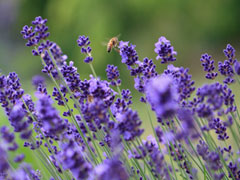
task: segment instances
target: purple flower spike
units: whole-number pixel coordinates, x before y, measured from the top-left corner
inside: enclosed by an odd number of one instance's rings
[[[226,77],[224,81],[222,81],[226,84],[230,84],[236,81],[232,78],[234,75],[234,73],[233,68],[230,62],[231,61],[225,60],[224,63],[220,62],[218,64],[218,70],[221,74],[222,75]]]
[[[83,158],[82,153],[77,145],[74,141],[71,140],[67,143],[61,144],[61,149],[62,149],[57,156],[61,163],[64,170],[65,170],[69,169],[72,173],[75,178],[78,179],[87,179],[88,176],[91,171],[91,165]]]
[[[127,111],[121,114],[118,114],[118,116],[116,118],[119,123],[117,128],[123,136],[126,141],[128,141],[132,140],[136,137],[141,135],[143,133],[143,129],[140,129],[141,121],[136,111],[131,111],[133,110],[129,109]]]
[[[208,79],[214,79],[216,78],[218,74],[217,72],[212,72],[215,70],[214,61],[215,60],[211,59],[212,57],[206,53],[207,54],[203,54],[200,60],[202,63],[203,68],[204,66],[204,71],[208,72],[207,73],[205,77]]]
[[[78,46],[82,47],[87,46],[90,44],[89,37],[85,37],[83,34],[83,36],[79,36],[78,41],[77,39]]]
[[[176,53],[178,52],[174,51],[173,45],[172,47],[171,44],[169,40],[168,40],[163,36],[161,36],[158,41],[159,42],[155,43],[155,47],[156,47],[154,51],[159,55],[155,58],[158,60],[159,59],[163,60],[160,62],[163,64],[169,62],[176,61],[176,58],[173,56],[178,54]]]
[[[119,78],[120,74],[119,73],[118,67],[113,65],[107,65],[107,69],[106,70],[107,74],[107,78],[111,81],[111,84],[112,86],[116,86],[120,85],[121,81]]]
[[[89,41],[89,37],[85,37],[83,34],[83,36],[79,36],[79,38],[77,40],[78,46],[81,47],[81,53],[86,55],[86,58],[84,60],[85,63],[91,63],[93,61],[93,57],[91,56],[91,52],[92,50],[90,46],[88,45],[92,42]]]
[[[98,177],[97,179],[100,180],[128,180],[129,178],[129,176],[126,170],[123,165],[123,163],[116,158],[114,158],[110,160],[105,160],[102,164],[97,167],[96,168],[96,173]]]
[[[32,84],[35,88],[36,90],[40,84],[42,87],[45,87],[45,78],[43,76],[37,75],[33,77],[32,80]]]
[[[191,78],[193,77],[188,73],[189,69],[187,68],[184,69],[183,67],[176,67],[171,64],[169,66],[168,64],[167,70],[164,71],[164,74],[170,75],[173,79],[175,84],[177,85],[177,89],[179,96],[179,100],[183,102],[181,103],[184,104],[185,102],[184,100],[188,99],[194,91],[195,90],[194,83],[195,83]]]
[[[146,96],[148,101],[152,107],[152,108],[156,113],[158,117],[166,118],[170,118],[171,116],[175,114],[176,110],[178,109],[178,105],[177,101],[178,95],[176,89],[173,84],[173,80],[170,76],[164,75],[158,77],[152,78],[150,80],[146,87]]]
[[[229,62],[232,66],[234,64],[236,60],[235,57],[235,50],[229,43],[226,48],[226,49],[223,50],[223,51],[225,55],[228,59]]]
[[[63,120],[59,115],[57,111],[52,105],[53,103],[51,99],[47,95],[43,94],[37,94],[37,95],[39,99],[36,106],[36,109],[38,113],[38,120],[42,122],[42,126],[44,130],[44,131],[47,135],[55,137],[56,136],[60,134],[65,128],[65,124]]]
[[[40,16],[38,16],[38,18],[37,16],[33,22],[32,20],[32,24],[35,25],[34,31],[38,34],[36,34],[36,39],[40,40],[42,39],[46,39],[50,34],[51,33],[47,32],[48,30],[48,26],[46,26],[47,20],[48,19],[44,19]]]
[[[120,41],[119,44],[120,54],[122,58],[122,63],[127,64],[125,65],[131,66],[135,64],[136,62],[137,60],[138,62],[138,57],[137,53],[135,49],[136,46],[131,44],[130,46],[129,43],[130,42],[126,42]]]

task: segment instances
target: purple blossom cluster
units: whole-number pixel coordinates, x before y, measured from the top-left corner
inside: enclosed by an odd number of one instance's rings
[[[204,71],[205,71],[208,73],[204,76],[208,79],[215,79],[217,77],[218,73],[213,71],[215,70],[215,68],[214,64],[214,60],[210,58],[212,58],[212,57],[206,53],[207,54],[203,54],[200,60],[202,63],[203,68],[204,66]]]
[[[83,36],[79,36],[78,40],[77,41],[79,47],[81,47],[81,53],[86,55],[86,58],[84,60],[85,63],[89,63],[93,61],[93,57],[91,56],[91,52],[92,50],[90,46],[89,46],[91,42],[90,43],[89,37],[85,37],[83,34]]]
[[[155,53],[159,56],[156,57],[157,60],[160,59],[162,64],[170,62],[176,61],[176,58],[174,56],[178,54],[176,53],[178,52],[174,51],[174,47],[172,46],[171,45],[170,41],[168,40],[163,36],[161,36],[158,40],[157,44],[156,42],[155,45],[155,50],[154,48]]]
[[[84,62],[88,63],[92,71],[89,78],[82,79],[73,61],[67,62],[67,57],[56,43],[49,40],[49,34],[45,19],[38,17],[32,22],[32,26],[24,26],[22,31],[23,39],[27,40],[27,46],[33,46],[32,54],[41,58],[43,66],[42,72],[47,74],[54,84],[52,90],[47,89],[45,78],[38,75],[33,77],[32,81],[35,91],[36,101],[22,89],[18,76],[15,72],[0,76],[0,102],[9,121],[11,128],[3,125],[0,129],[0,179],[24,179],[38,180],[42,179],[59,180],[95,180],[162,179],[166,180],[179,179],[240,179],[239,156],[240,127],[237,97],[231,89],[230,84],[235,83],[240,73],[240,65],[235,56],[235,49],[229,44],[224,51],[227,60],[219,62],[218,73],[215,69],[214,61],[210,55],[203,54],[200,61],[207,73],[205,77],[215,82],[196,88],[188,68],[178,67],[170,64],[161,72],[157,71],[154,61],[147,57],[140,61],[134,45],[125,41],[120,41],[117,50],[122,62],[126,66],[134,80],[134,87],[141,95],[140,101],[141,109],[137,109],[133,101],[135,93],[123,88],[118,66],[108,65],[105,71],[108,75],[106,80],[96,74],[92,65],[93,61],[89,38],[85,36],[79,36],[77,42],[81,49],[81,53],[86,55]],[[173,63],[177,54],[170,42],[164,37],[160,37],[155,45],[156,59],[161,59],[161,63]],[[30,156],[20,152],[22,144],[14,138],[19,136],[24,141],[23,148],[29,148],[38,158],[37,171],[23,161]],[[222,84],[216,80],[221,76],[225,77]],[[150,133],[146,140],[142,139]],[[15,171],[11,167],[16,167]]]

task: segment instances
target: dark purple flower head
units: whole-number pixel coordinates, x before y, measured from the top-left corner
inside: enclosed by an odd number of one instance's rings
[[[26,112],[23,108],[23,106],[22,102],[20,102],[15,105],[14,106],[11,111],[9,117],[10,124],[14,127],[14,131],[16,132],[20,132],[21,134],[21,138],[24,139],[29,139],[31,137],[32,131],[27,127],[29,127],[29,123],[25,120]]]
[[[90,44],[89,37],[85,37],[83,34],[81,37],[80,35],[77,41],[78,45],[78,46],[82,47],[87,46]]]
[[[81,82],[79,73],[77,72],[77,68],[75,67],[73,62],[71,61],[70,61],[68,66],[66,62],[65,61],[61,69],[61,71],[66,82],[68,86],[72,92],[79,92],[80,87],[79,87]]]
[[[25,91],[21,88],[20,79],[19,80],[18,75],[14,72],[10,73],[9,74],[7,77],[7,86],[5,90],[7,95],[8,95],[8,98],[11,103],[14,104],[21,98],[24,92]]]
[[[212,57],[206,53],[207,54],[203,54],[200,60],[202,63],[203,68],[204,66],[204,71],[208,72],[207,73],[205,77],[208,79],[215,79],[218,74],[217,72],[212,72],[215,70],[214,61],[215,60],[211,59]]]
[[[87,56],[84,60],[85,63],[89,63],[93,61],[93,57],[89,56]]]
[[[121,113],[127,110],[132,103],[132,99],[131,101],[132,98],[130,90],[126,89],[128,90],[124,90],[123,88],[121,95],[122,95],[122,98],[117,98],[113,105],[111,106],[111,110],[114,116],[118,115],[117,114],[117,113]]]
[[[84,118],[87,122],[92,122],[93,120],[95,124],[96,124],[99,128],[100,124],[107,123],[109,121],[108,112],[108,107],[101,99],[97,98],[95,98],[92,102],[84,104],[82,108],[82,111]]]
[[[156,72],[156,66],[153,62],[151,58],[150,61],[147,57],[143,59],[142,68],[142,73],[145,79],[150,79],[151,77],[155,77],[159,74]]]
[[[89,41],[89,37],[85,37],[83,34],[83,36],[79,36],[79,37],[77,41],[79,47],[81,47],[81,53],[85,54],[86,56],[86,58],[84,60],[85,63],[89,63],[93,61],[93,57],[91,56],[91,52],[92,50],[90,46],[88,45],[92,42]]]
[[[198,98],[198,102],[197,111],[199,116],[202,117],[212,116],[214,112],[221,113],[224,109],[223,105],[227,105],[225,106],[227,107],[224,112],[226,114],[229,112],[233,112],[237,109],[236,108],[234,105],[234,95],[233,95],[231,90],[229,89],[227,85],[222,85],[219,83],[212,83],[214,84],[205,85],[200,88],[198,88],[197,93]],[[203,113],[203,111],[206,112],[206,109],[208,113]],[[208,115],[206,116],[202,116],[203,114]]]
[[[153,78],[150,79],[146,87],[146,96],[148,101],[152,107],[152,108],[156,113],[158,117],[167,118],[168,118],[175,114],[175,113],[178,108],[178,102],[177,104],[178,95],[175,87],[173,83],[173,79],[170,76],[164,75],[161,76]]]
[[[41,83],[42,88],[43,87],[47,86],[45,84],[45,78],[44,77],[40,75],[37,75],[33,77],[32,80],[32,84],[35,88],[36,90]]]
[[[23,38],[28,40],[28,43],[27,41],[26,46],[35,46],[42,40],[46,39],[50,34],[50,33],[46,31],[48,31],[48,27],[46,25],[47,19],[42,19],[42,17],[38,16],[40,17],[36,17],[34,21],[32,21],[32,23],[34,26],[35,27],[25,25],[22,30],[21,33],[23,36]]]
[[[173,45],[172,47],[170,41],[165,38],[166,37],[161,36],[158,40],[158,41],[159,42],[155,43],[155,47],[156,47],[154,51],[159,55],[155,58],[158,59],[156,60],[161,59],[161,63],[163,64],[169,62],[176,61],[176,58],[174,56],[178,54],[176,53],[178,52],[174,51]]]
[[[48,96],[44,94],[37,94],[39,100],[38,101],[36,107],[37,115],[40,122],[41,120],[43,130],[47,135],[52,136],[54,137],[59,135],[60,133],[64,131],[66,125],[65,124],[63,120],[59,115],[58,111],[52,106],[53,103],[49,96]]]
[[[227,126],[222,122],[221,121],[219,118],[215,118],[209,122],[209,126],[210,128],[215,130],[215,132],[218,136],[218,140],[224,141],[228,139],[230,137],[227,134]]]
[[[86,98],[91,101],[96,98],[98,98],[102,99],[105,103],[106,105],[110,106],[113,102],[114,98],[116,94],[116,92],[112,89],[109,86],[109,82],[102,80],[99,79],[101,78],[97,78],[91,77],[91,79],[84,85],[87,85],[87,89],[83,89],[83,91],[86,91]]]
[[[13,72],[12,73],[8,73],[10,74],[6,77],[4,75],[0,77],[0,87],[1,85],[0,92],[0,102],[2,107],[4,108],[7,115],[8,117],[14,105],[19,102],[24,93],[24,91],[21,87],[20,81],[17,74]]]
[[[128,180],[129,178],[129,176],[125,168],[123,163],[116,158],[114,158],[110,160],[105,160],[103,163],[96,167],[95,171],[97,175],[98,178],[96,179],[101,180]]]
[[[226,77],[227,78],[223,81],[225,84],[229,84],[235,82],[233,78],[232,78],[234,75],[233,67],[232,66],[230,62],[231,61],[225,60],[224,63],[220,62],[218,64],[218,70],[221,74],[222,75]]]
[[[107,69],[106,70],[107,74],[107,78],[111,81],[111,85],[114,86],[119,86],[121,84],[121,80],[119,78],[120,74],[119,73],[118,67],[113,65],[107,65]]]
[[[128,141],[132,140],[136,137],[138,136],[138,137],[143,133],[143,129],[140,129],[141,124],[142,122],[139,117],[136,111],[131,111],[133,110],[129,109],[127,111],[117,115],[116,120],[117,118],[118,123],[117,128],[123,136],[126,141]]]
[[[122,63],[123,63],[129,66],[133,66],[136,62],[137,60],[138,62],[138,57],[137,53],[135,49],[136,46],[131,44],[130,46],[129,43],[129,42],[120,41],[119,44],[120,54],[122,58]]]
[[[82,151],[80,149],[76,143],[72,140],[71,140],[67,143],[65,143],[61,144],[61,150],[57,156],[62,165],[63,169],[66,170],[70,170],[75,178],[78,179],[87,179],[87,177],[88,177],[92,167],[91,166],[83,157]]]
[[[167,70],[164,71],[164,74],[171,76],[174,82],[175,85],[176,83],[176,87],[179,95],[179,101],[187,100],[191,95],[194,91],[195,89],[194,85],[195,83],[191,78],[193,77],[188,73],[189,69],[187,68],[184,69],[183,67],[176,67],[172,65],[168,65]]]
[[[46,39],[50,34],[51,33],[47,32],[48,30],[48,26],[46,26],[47,20],[48,19],[44,19],[40,16],[38,16],[38,18],[37,16],[33,22],[32,20],[32,24],[35,25],[34,31],[36,32],[36,39],[40,40],[42,39]]]
[[[34,46],[38,44],[39,42],[39,38],[38,40],[35,36],[36,32],[34,31],[32,26],[28,27],[30,26],[25,25],[22,30],[21,33],[23,35],[23,39],[29,40],[28,41],[26,44],[26,46]]]
[[[235,57],[235,49],[229,44],[227,44],[226,49],[223,50],[223,51],[225,55],[228,59],[229,62],[232,66],[234,64],[236,60]]]

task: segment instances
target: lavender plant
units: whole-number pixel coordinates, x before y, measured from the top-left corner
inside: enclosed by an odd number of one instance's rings
[[[153,60],[146,57],[140,61],[134,45],[124,41],[120,41],[117,47],[122,63],[126,65],[134,79],[134,88],[142,94],[140,101],[149,118],[143,120],[150,123],[152,130],[147,139],[143,140],[144,129],[137,110],[133,110],[131,90],[127,89],[121,89],[121,78],[117,67],[113,65],[106,65],[107,81],[100,78],[94,70],[89,37],[79,36],[77,43],[85,57],[83,61],[89,64],[92,73],[88,79],[81,79],[76,67],[72,61],[67,62],[67,58],[56,43],[49,40],[49,35],[46,18],[36,17],[31,26],[24,26],[21,33],[27,42],[26,46],[32,47],[32,54],[39,57],[43,65],[42,73],[47,74],[54,84],[54,88],[48,90],[43,76],[34,76],[32,83],[35,89],[36,102],[22,89],[18,75],[14,72],[0,76],[0,102],[8,118],[11,128],[3,126],[0,131],[1,138],[0,151],[0,179],[19,180],[38,180],[42,179],[59,180],[125,180],[130,179],[149,180],[159,179],[166,180],[189,179],[210,179],[240,180],[240,172],[239,142],[240,136],[240,116],[234,94],[230,88],[231,83],[239,82],[240,66],[235,56],[235,49],[229,44],[224,51],[227,60],[218,63],[218,72],[215,71],[214,61],[210,55],[204,53],[200,60],[206,72],[206,78],[212,82],[196,89],[188,68],[176,67],[170,64],[176,60],[177,53],[168,39],[161,37],[155,45],[156,59],[161,59],[161,63],[169,63],[168,67],[161,73],[156,71],[156,66]],[[32,150],[38,159],[40,166],[35,170],[28,164],[24,162],[25,154],[17,154],[19,146],[15,138],[17,134],[24,142],[24,147]],[[13,161],[8,155],[9,151],[16,151]],[[216,80],[221,75],[225,77],[222,83]],[[151,115],[151,111],[155,113],[155,117]]]

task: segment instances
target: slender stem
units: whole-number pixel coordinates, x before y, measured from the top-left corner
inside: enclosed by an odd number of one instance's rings
[[[57,89],[60,94],[62,99],[64,102],[65,107],[67,108],[71,115],[73,123],[77,129],[79,133],[85,144],[86,145],[89,152],[90,153],[95,164],[96,165],[98,164],[97,160],[91,149],[84,136],[74,116],[72,113],[72,112],[66,101],[64,95],[63,97],[61,90],[60,92],[60,88],[58,84],[55,80],[52,74],[53,73],[49,73],[50,76],[52,80],[56,86]],[[67,88],[69,93],[70,93],[73,98],[74,102],[76,102],[76,101],[65,81],[62,74],[59,70],[57,66],[56,67],[57,71],[58,69],[58,73],[62,78],[63,82],[65,83],[65,87]],[[56,64],[55,59],[54,61],[53,57],[49,51],[48,51],[52,59],[52,62]],[[78,106],[78,104],[76,104],[77,108],[81,115],[81,111]],[[46,64],[42,58],[41,57],[42,62],[44,65],[45,67],[46,65]],[[84,123],[85,127],[88,129],[86,125],[85,126],[85,121]],[[90,135],[91,137],[91,134]],[[93,142],[94,144],[94,141]]]
[[[89,63],[91,70],[95,78],[97,78],[97,76],[92,64],[93,63]]]

